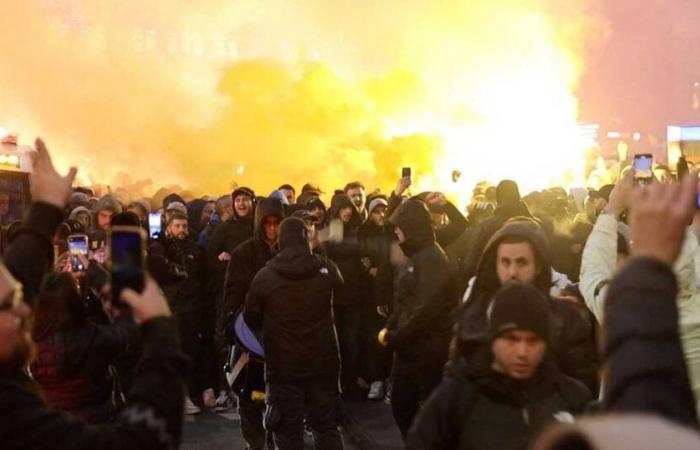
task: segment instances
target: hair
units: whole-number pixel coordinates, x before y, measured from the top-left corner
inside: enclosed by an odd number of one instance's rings
[[[188,221],[188,219],[187,215],[179,211],[173,210],[172,210],[168,212],[168,219],[166,225],[170,225],[173,221],[177,220],[181,220]]]
[[[132,209],[136,208],[142,211],[143,214],[147,216],[148,212],[146,208],[142,203],[136,201],[132,201],[134,202],[129,203],[126,209]]]
[[[362,188],[360,189],[366,190],[365,186],[359,181],[354,181],[349,183],[344,187],[343,192],[346,193],[350,190],[353,189]]]
[[[282,190],[282,189],[286,190],[290,190],[295,193],[296,193],[296,191],[292,185],[288,184],[282,184],[278,189],[278,190]]]
[[[233,200],[231,196],[229,195],[225,195],[220,197],[215,201],[215,211],[220,217],[223,216],[225,208],[232,205],[233,204]]]
[[[34,326],[37,331],[44,333],[63,331],[83,324],[87,319],[87,312],[83,303],[76,281],[70,273],[64,272],[51,272],[46,277],[40,290],[39,299],[35,312],[35,321]]]

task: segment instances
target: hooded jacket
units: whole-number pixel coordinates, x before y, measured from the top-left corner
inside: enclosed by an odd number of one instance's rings
[[[455,343],[461,354],[469,357],[470,353],[488,341],[487,315],[493,296],[501,285],[496,270],[497,250],[502,240],[511,237],[519,237],[531,243],[540,269],[534,283],[542,292],[548,295],[552,284],[552,275],[548,244],[544,233],[535,222],[521,221],[507,224],[493,236],[485,248],[478,266],[474,286],[468,299],[460,308],[456,330]],[[553,316],[553,356],[563,373],[582,382],[594,392],[597,387],[597,376],[598,362],[594,339],[594,329],[588,318],[581,317],[573,306],[564,301],[549,298]],[[454,354],[452,359],[459,358],[460,354]]]
[[[522,381],[513,379],[492,369],[493,354],[489,348],[482,348],[469,362],[445,377],[423,408],[408,436],[406,445],[407,449],[521,450],[525,450],[545,427],[558,421],[573,420],[575,415],[582,413],[586,405],[592,398],[590,391],[580,383],[561,374],[554,363],[546,356],[536,374],[530,380]]]
[[[499,205],[492,216],[482,221],[471,233],[469,241],[469,249],[463,263],[462,271],[464,279],[468,280],[476,273],[477,267],[486,246],[489,242],[494,234],[509,220],[515,217],[533,217],[524,201],[518,201],[516,202]]]
[[[410,199],[401,206],[395,219],[395,224],[404,234],[405,240],[400,246],[408,259],[399,269],[395,280],[394,299],[395,308],[389,320],[387,338],[388,346],[396,350],[397,354],[407,359],[425,352],[435,352],[441,343],[449,340],[453,322],[451,313],[458,303],[457,295],[448,268],[448,260],[442,249],[435,241],[435,235],[431,225],[430,214],[425,203],[418,199]]]
[[[364,269],[361,262],[362,252],[358,238],[358,231],[362,221],[359,213],[348,196],[342,193],[334,195],[328,213],[329,220],[337,219],[340,211],[344,208],[348,207],[352,209],[352,216],[349,222],[343,224],[343,241],[339,243],[329,243],[326,247],[326,255],[337,265],[345,283],[335,292],[334,305],[347,306],[359,306],[366,300],[362,298],[361,286]]]
[[[204,209],[208,202],[202,199],[196,199],[186,204],[188,219],[188,226],[191,236],[198,237],[203,228],[201,221],[201,216]]]
[[[395,235],[393,225],[387,224],[383,226],[379,226],[370,220],[367,220],[360,228],[358,234],[360,241],[365,243],[362,256],[370,258],[371,268],[377,268],[377,273],[376,278],[366,274],[365,279],[367,285],[365,290],[372,299],[374,305],[379,306],[391,305],[393,302],[393,269],[390,258],[391,246],[395,239]]]
[[[253,236],[238,246],[232,253],[227,267],[225,299],[225,311],[235,313],[243,306],[247,292],[256,274],[276,253],[278,248],[277,243],[271,245],[265,240],[263,225],[265,218],[276,215],[281,221],[284,217],[284,205],[277,199],[264,199],[255,209],[255,227]]]
[[[252,283],[245,303],[244,318],[252,329],[262,329],[265,352],[265,372],[267,381],[289,383],[312,377],[338,377],[340,366],[338,346],[332,314],[333,293],[343,282],[337,267],[332,261],[312,253],[304,240],[290,237],[286,243],[280,234],[281,251],[259,271]],[[297,219],[286,219],[290,221],[301,221]]]
[[[225,293],[225,281],[228,265],[228,261],[219,261],[219,255],[224,252],[231,254],[235,248],[253,236],[254,228],[254,220],[255,208],[249,217],[239,217],[234,209],[234,216],[215,227],[214,231],[209,235],[209,240],[206,249],[206,261],[208,280],[208,286],[207,290],[210,296],[218,301],[223,297],[222,293]]]

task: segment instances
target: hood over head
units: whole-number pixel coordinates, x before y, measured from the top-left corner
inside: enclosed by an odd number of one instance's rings
[[[269,198],[276,198],[281,201],[283,205],[288,206],[289,206],[289,201],[286,196],[282,191],[278,190],[273,190],[268,197]]]
[[[280,200],[275,198],[263,198],[255,208],[254,237],[265,241],[263,226],[262,225],[265,218],[271,216],[277,216],[281,220],[285,218],[285,210],[284,206]]]
[[[435,235],[430,212],[426,203],[415,197],[404,202],[398,209],[396,213],[392,218],[392,223],[402,231],[405,237],[405,242],[400,245],[406,256],[410,256],[426,245],[429,245],[435,242]]]
[[[82,212],[87,214],[90,216],[91,214],[89,210],[89,209],[84,206],[78,206],[71,211],[68,218],[72,220],[76,220],[77,219],[77,215]]]
[[[186,207],[188,218],[188,223],[189,227],[195,230],[199,230],[201,227],[201,216],[204,209],[208,202],[203,199],[195,199],[187,204]]]
[[[121,213],[123,209],[121,204],[113,197],[110,195],[105,195],[97,201],[93,209],[94,213],[99,213],[100,211],[107,210],[111,211],[116,214]]]
[[[494,295],[501,287],[496,268],[497,250],[500,243],[507,239],[514,238],[528,242],[532,245],[536,259],[540,266],[540,270],[535,280],[535,287],[548,298],[550,288],[552,284],[551,261],[548,241],[540,226],[533,219],[525,218],[515,218],[504,225],[491,239],[485,248],[477,268],[476,277],[470,296],[462,307],[458,320],[458,344],[463,351],[470,352],[474,344],[478,345],[488,340],[489,334],[487,327],[487,312]]]
[[[521,198],[518,186],[515,181],[506,179],[499,182],[496,188],[496,201],[498,206],[519,202]]]
[[[328,219],[330,220],[338,218],[339,210],[349,207],[352,209],[352,218],[348,224],[344,224],[346,229],[348,227],[356,227],[360,225],[362,221],[362,219],[357,209],[351,199],[344,193],[336,193],[331,200],[331,205],[328,211]]]
[[[303,279],[312,276],[320,270],[324,265],[322,260],[311,252],[308,242],[308,234],[310,230],[301,219],[294,217],[290,217],[283,220],[280,226],[279,237],[280,252],[268,263],[269,268],[286,278],[293,279]]]

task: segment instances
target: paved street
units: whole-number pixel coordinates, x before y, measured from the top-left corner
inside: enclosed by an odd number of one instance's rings
[[[389,450],[398,450],[403,448],[400,435],[393,421],[389,404],[382,402],[365,402],[346,402],[346,422],[343,428],[343,436],[347,450],[368,450],[372,449]],[[187,450],[201,450],[245,449],[245,443],[240,433],[238,413],[232,412],[220,414],[206,411],[201,414],[194,416],[186,416],[182,449]],[[312,438],[308,436],[306,448],[313,449]]]

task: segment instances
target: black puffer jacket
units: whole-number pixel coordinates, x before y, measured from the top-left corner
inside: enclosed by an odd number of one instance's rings
[[[359,306],[366,300],[362,298],[361,284],[363,275],[365,271],[361,263],[362,251],[358,236],[359,227],[362,221],[360,216],[350,198],[344,194],[336,194],[332,199],[328,215],[330,220],[337,219],[341,209],[348,207],[352,208],[352,217],[349,223],[343,223],[343,241],[339,243],[329,243],[326,247],[326,254],[337,266],[345,282],[335,293],[334,305],[351,306]]]
[[[262,201],[257,207],[255,213],[255,227],[254,236],[244,242],[233,250],[227,269],[225,295],[225,310],[230,313],[236,312],[243,306],[249,287],[258,271],[274,256],[278,249],[277,244],[270,245],[265,239],[263,225],[264,219],[269,216],[276,216],[283,220],[285,214],[284,205],[277,199],[269,198]]]
[[[448,373],[426,403],[407,438],[406,449],[525,450],[545,427],[560,420],[568,420],[581,413],[592,398],[590,391],[577,381],[562,375],[552,361],[546,359],[533,379],[525,381],[515,380],[490,368],[493,357],[490,349],[483,348],[470,362]]]
[[[408,260],[399,270],[395,281],[394,298],[395,309],[389,320],[387,337],[389,346],[397,351],[399,355],[408,359],[427,351],[435,351],[435,342],[449,340],[453,323],[451,312],[458,304],[457,295],[448,267],[447,256],[436,242],[430,219],[430,214],[424,202],[418,199],[410,199],[399,208],[395,224],[404,233],[406,240],[400,245]]]
[[[332,311],[333,292],[342,284],[342,278],[335,263],[312,253],[308,247],[302,245],[283,249],[255,277],[246,300],[244,315],[246,322],[254,329],[262,328],[266,360],[265,369],[267,381],[280,382],[292,382],[311,377],[326,376],[338,376],[340,364]]]
[[[488,342],[487,312],[494,294],[501,286],[496,270],[496,252],[502,240],[508,237],[519,237],[531,243],[541,267],[535,281],[536,286],[544,293],[548,295],[552,284],[551,275],[550,253],[544,233],[536,223],[527,221],[508,223],[494,235],[486,247],[478,267],[476,278],[470,296],[460,309],[456,332],[456,348],[461,351],[452,356],[458,359],[460,354],[469,355],[477,348]],[[593,325],[588,317],[583,317],[567,302],[550,298],[550,304],[553,315],[553,357],[563,373],[580,381],[593,391],[597,389],[598,358],[593,337]]]

